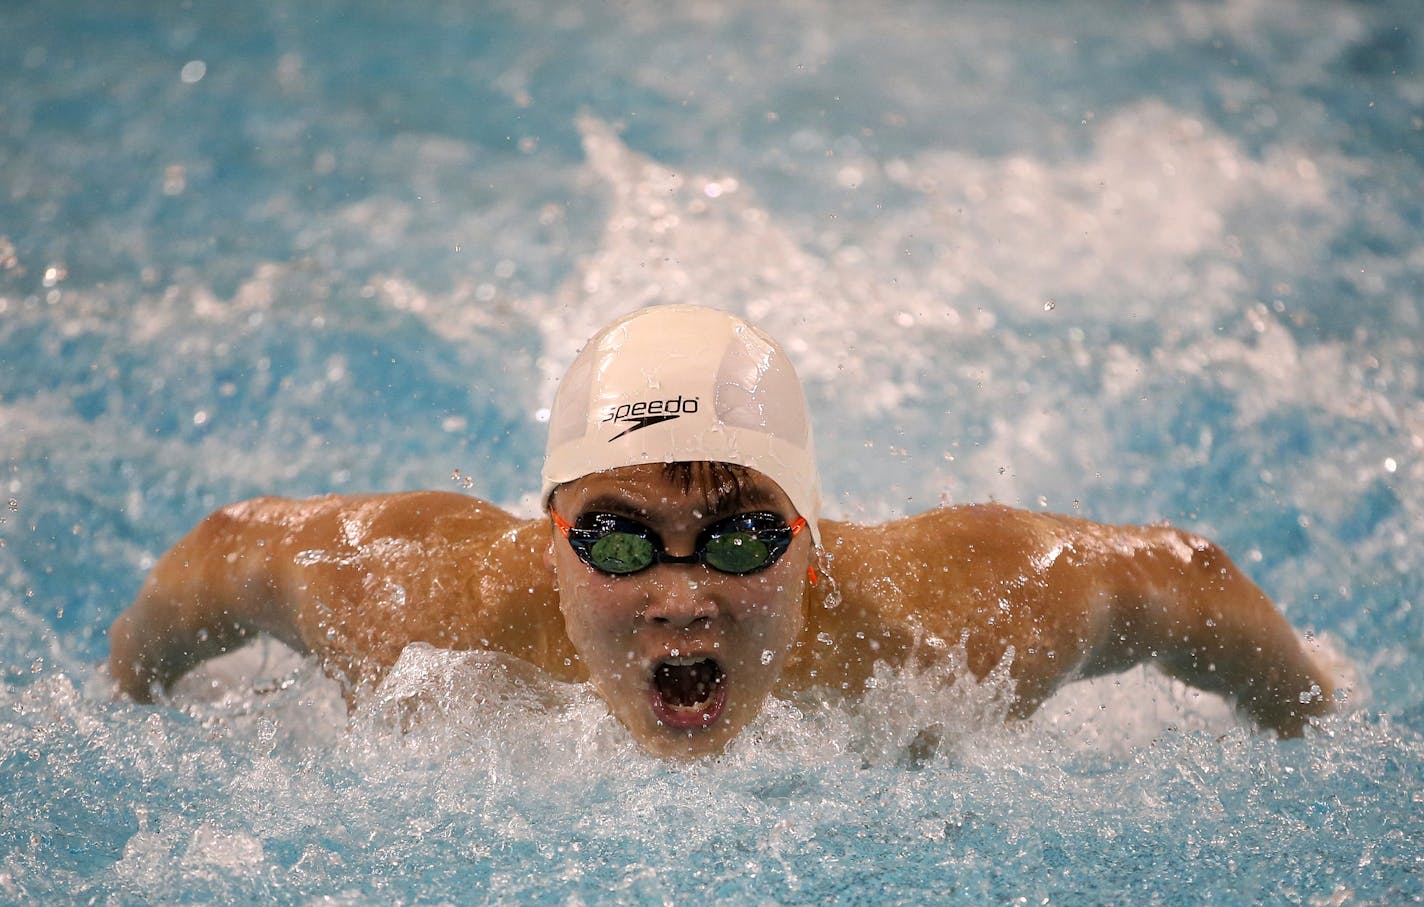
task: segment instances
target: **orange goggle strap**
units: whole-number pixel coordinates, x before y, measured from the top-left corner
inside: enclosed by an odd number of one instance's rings
[[[793,522],[790,526],[793,538],[806,528],[808,524],[804,517],[798,516],[797,520]],[[817,576],[813,565],[808,565],[807,572],[808,580],[811,585],[816,585],[817,581]]]

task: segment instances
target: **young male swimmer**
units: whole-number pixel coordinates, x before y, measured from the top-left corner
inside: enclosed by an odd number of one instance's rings
[[[551,412],[540,519],[523,520],[465,495],[434,492],[249,501],[214,512],[158,561],[133,604],[111,627],[111,672],[125,693],[142,702],[197,663],[264,632],[317,659],[353,699],[382,678],[408,644],[419,641],[453,649],[488,649],[526,660],[561,681],[590,682],[645,750],[680,758],[718,752],[758,714],[767,698],[821,687],[852,695],[863,691],[877,661],[895,668],[934,665],[962,640],[970,672],[981,679],[1005,658],[1015,685],[1011,714],[1026,717],[1063,683],[1152,661],[1185,683],[1232,698],[1255,722],[1290,737],[1330,707],[1330,682],[1265,595],[1207,540],[1166,527],[1117,527],[996,505],[951,506],[874,527],[823,520],[810,423],[799,380],[784,352],[765,334],[734,316],[690,305],[644,309],[605,328],[579,354],[560,384]],[[818,576],[817,546],[831,553],[831,576]]]

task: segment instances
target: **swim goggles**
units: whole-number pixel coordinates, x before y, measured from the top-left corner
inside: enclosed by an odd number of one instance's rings
[[[698,536],[693,554],[682,556],[668,555],[660,537],[650,528],[636,521],[610,513],[597,512],[580,515],[577,528],[551,509],[553,521],[583,562],[602,572],[612,575],[626,575],[639,572],[660,563],[703,564],[721,572],[736,575],[749,574],[769,567],[781,557],[795,536],[807,527],[807,521],[800,516],[788,526],[779,515],[768,512],[751,512],[734,515],[704,528]]]

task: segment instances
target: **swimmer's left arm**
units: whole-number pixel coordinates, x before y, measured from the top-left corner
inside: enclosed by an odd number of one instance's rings
[[[1169,528],[1104,528],[1127,543],[1111,547],[1131,554],[1106,563],[1112,612],[1082,669],[1089,676],[1123,669],[1138,662],[1153,661],[1170,675],[1195,687],[1232,698],[1245,714],[1284,737],[1299,736],[1310,719],[1329,712],[1334,694],[1329,676],[1309,656],[1295,632],[1269,598],[1216,545],[1197,536]]]
[[[931,635],[950,642],[963,637],[968,669],[981,680],[1006,661],[1016,687],[1010,714],[1025,718],[1066,681],[1118,672],[1149,661],[1186,684],[1230,698],[1254,721],[1285,736],[1299,736],[1310,719],[1330,711],[1334,688],[1326,672],[1312,661],[1294,631],[1267,596],[1238,569],[1218,546],[1191,534],[1165,527],[1110,526],[1080,519],[993,505],[970,505],[935,510],[881,526],[861,527],[822,521],[822,533],[835,560],[836,586],[844,592],[840,607],[813,607],[811,637],[822,631],[842,641],[840,665],[816,664],[818,677],[862,681],[873,661],[933,656],[919,641]],[[853,641],[864,636],[871,651],[859,653]]]

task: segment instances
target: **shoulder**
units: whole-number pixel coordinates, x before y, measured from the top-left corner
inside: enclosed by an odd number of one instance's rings
[[[1216,550],[1207,539],[1167,525],[1113,525],[1054,513],[1030,511],[994,503],[939,508],[903,519],[871,526],[823,521],[823,537],[832,553],[889,550],[944,556],[958,554],[979,562],[1000,562],[1027,559],[1040,564],[1046,557],[1071,563],[1131,559],[1146,555],[1187,562]]]
[[[1166,527],[1113,526],[1061,515],[1023,510],[996,503],[941,508],[880,525],[823,524],[822,534],[837,581],[847,588],[890,602],[901,598],[917,607],[971,608],[1006,598],[1025,602],[1037,596],[1055,602],[1080,601],[1146,580],[1164,568],[1176,568],[1201,550],[1199,539]]]
[[[526,523],[493,504],[453,492],[417,491],[397,493],[361,495],[328,495],[300,499],[270,496],[251,499],[223,507],[204,521],[212,528],[274,535],[294,541],[328,538],[333,542],[357,545],[374,538],[448,537],[453,540],[492,531],[501,532]]]
[[[541,664],[558,639],[557,604],[543,556],[551,533],[546,520],[522,520],[496,506],[459,493],[410,492],[395,494],[321,497],[303,500],[261,499],[232,507],[242,518],[286,523],[284,534],[266,545],[282,564],[283,587],[297,604],[302,640],[336,672],[349,680],[372,681],[395,662],[406,645],[419,641],[446,648],[492,648]]]
[[[944,557],[948,555],[962,555],[981,562],[991,558],[1031,557],[1043,550],[1059,546],[1081,534],[1087,522],[990,503],[939,508],[909,517],[881,524],[861,525],[824,521],[822,530],[827,549],[837,556],[843,553],[854,557],[860,552],[882,552],[897,551],[907,555]]]

